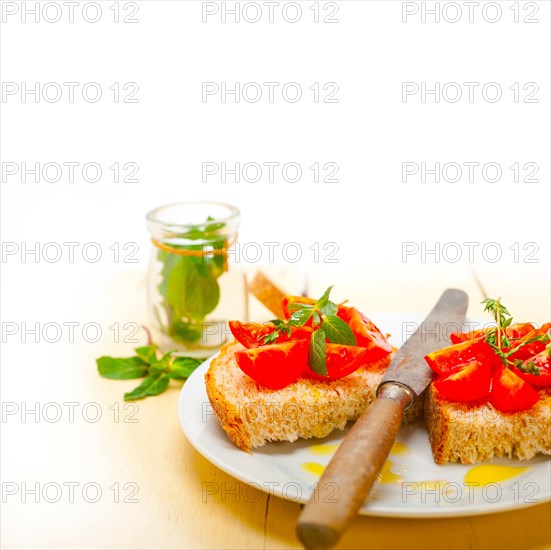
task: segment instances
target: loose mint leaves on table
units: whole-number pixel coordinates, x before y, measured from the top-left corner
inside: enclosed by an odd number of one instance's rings
[[[198,255],[182,255],[163,250],[158,251],[157,258],[163,265],[161,273],[162,280],[158,288],[163,300],[162,304],[165,310],[168,326],[164,329],[175,341],[188,344],[197,342],[202,336],[202,325],[206,316],[217,307],[220,297],[220,288],[217,279],[224,273],[226,260],[225,255],[226,240],[220,237],[219,230],[224,227],[225,223],[208,223],[182,234],[177,234],[171,237],[201,242],[197,244],[169,244],[171,248],[183,251],[203,251],[206,244],[214,250],[212,254],[207,253]],[[209,217],[206,222],[214,220]]]
[[[106,378],[121,380],[140,378],[144,378],[141,384],[131,392],[124,394],[124,401],[132,401],[159,394],[165,391],[169,385],[170,379],[183,380],[187,379],[191,374],[204,360],[188,357],[174,356],[175,350],[170,351],[159,357],[159,351],[156,343],[151,345],[143,346],[135,349],[136,355],[128,358],[116,358],[105,356],[96,360],[99,374]]]

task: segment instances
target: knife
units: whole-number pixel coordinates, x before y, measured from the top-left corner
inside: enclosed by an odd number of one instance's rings
[[[465,292],[455,289],[449,289],[444,292],[431,312],[414,333],[396,353],[377,390],[377,397],[351,428],[325,470],[313,494],[300,515],[297,526],[297,536],[307,549],[327,549],[335,545],[364,502],[389,454],[403,418],[404,411],[411,407],[432,380],[432,372],[424,359],[425,355],[449,345],[445,330],[451,326],[462,328],[468,304],[468,298]]]

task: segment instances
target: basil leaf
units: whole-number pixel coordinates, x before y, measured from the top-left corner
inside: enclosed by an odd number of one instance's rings
[[[198,359],[187,357],[178,357],[173,360],[170,370],[168,374],[170,378],[179,379],[187,379],[196,368],[203,363],[204,359]]]
[[[333,343],[356,346],[357,342],[356,338],[351,328],[345,321],[334,315],[326,315],[323,321],[321,327],[325,333],[328,340]]]
[[[148,365],[140,357],[120,358],[115,358],[107,356],[103,356],[96,360],[98,370],[100,375],[106,378],[122,380],[129,379],[139,378],[147,375],[148,369]]]
[[[326,353],[326,344],[325,340],[326,336],[322,329],[318,329],[312,333],[310,341],[308,362],[311,369],[318,374],[323,376],[327,376]]]
[[[158,347],[154,344],[135,348],[136,355],[146,363],[151,364],[157,361],[156,351]]]
[[[146,377],[140,385],[132,391],[124,394],[124,401],[130,401],[145,398],[145,397],[157,395],[165,391],[168,386],[170,380],[167,374],[162,374],[160,375],[153,375]]]

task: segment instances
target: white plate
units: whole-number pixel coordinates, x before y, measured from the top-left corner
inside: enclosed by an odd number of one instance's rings
[[[419,424],[404,425],[399,432],[394,450],[389,457],[390,464],[385,479],[386,483],[377,482],[360,511],[364,515],[396,517],[444,517],[486,514],[509,510],[541,503],[551,498],[551,460],[541,455],[529,461],[498,459],[474,466],[453,464],[438,465],[434,463],[425,426]],[[292,501],[306,503],[320,476],[312,472],[329,463],[332,451],[342,440],[346,432],[338,431],[323,439],[300,440],[294,443],[271,443],[254,451],[252,456],[238,449],[228,438],[214,415],[206,393],[204,378],[212,357],[197,369],[183,386],[178,403],[179,418],[183,431],[193,446],[205,457],[219,468],[250,486]],[[403,319],[412,319],[412,315],[385,314],[372,317],[382,331],[392,333],[395,345],[403,341],[413,325],[421,320],[421,316],[416,316],[406,324]],[[489,477],[477,485],[466,483],[466,475],[482,475],[489,470]],[[499,481],[496,476],[500,473],[511,477]],[[254,498],[256,491],[252,490],[243,498]]]

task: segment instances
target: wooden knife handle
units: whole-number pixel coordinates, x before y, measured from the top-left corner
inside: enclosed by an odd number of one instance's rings
[[[321,478],[314,493],[304,508],[298,520],[297,533],[299,539],[307,549],[327,549],[335,545],[348,525],[356,515],[375,481],[389,454],[398,431],[402,422],[404,405],[411,396],[403,395],[399,399],[386,397],[382,391],[382,396],[376,399],[356,422],[338,449]],[[398,391],[406,392],[398,387]]]

